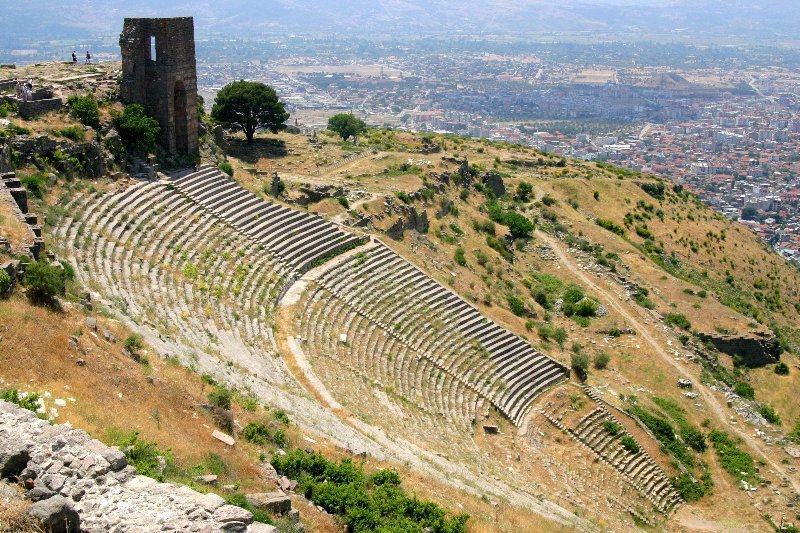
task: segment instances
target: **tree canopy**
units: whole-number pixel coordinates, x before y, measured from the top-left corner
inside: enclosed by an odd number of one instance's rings
[[[114,123],[120,134],[121,139],[126,146],[130,146],[146,152],[153,148],[160,132],[160,127],[158,121],[147,115],[143,106],[136,104],[132,104],[125,107],[122,113],[115,117]]]
[[[243,131],[248,143],[252,143],[255,132],[259,129],[266,129],[274,134],[286,128],[285,122],[289,117],[289,113],[285,111],[284,103],[280,101],[273,88],[259,82],[251,82],[242,80],[228,84],[217,94],[211,113],[213,119],[224,127],[236,131]]]
[[[358,136],[366,133],[367,129],[366,123],[352,114],[342,113],[332,116],[328,121],[328,129],[336,133],[341,136],[344,141],[352,137],[357,142]]]

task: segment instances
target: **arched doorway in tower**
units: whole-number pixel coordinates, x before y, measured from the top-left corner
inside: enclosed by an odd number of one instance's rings
[[[175,149],[177,153],[188,153],[188,125],[187,102],[187,93],[183,81],[179,80],[175,84],[173,94],[173,110],[175,133]]]

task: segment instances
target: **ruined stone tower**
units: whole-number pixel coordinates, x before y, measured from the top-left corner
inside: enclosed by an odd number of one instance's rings
[[[195,153],[198,148],[197,84],[193,18],[188,17],[172,18],[126,18],[120,38],[122,61],[122,76],[120,94],[123,103],[137,103],[143,105],[147,113],[158,121],[161,127],[160,144],[172,154]]]

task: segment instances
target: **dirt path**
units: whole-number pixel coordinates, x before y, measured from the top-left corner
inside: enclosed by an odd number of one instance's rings
[[[552,248],[562,265],[583,282],[587,286],[604,298],[604,304],[612,308],[622,316],[637,331],[662,359],[676,369],[680,375],[696,384],[696,390],[711,409],[719,421],[730,431],[734,433],[749,445],[752,449],[756,450],[775,472],[788,479],[796,492],[800,492],[800,486],[795,479],[788,476],[780,466],[764,453],[760,441],[738,428],[728,424],[725,410],[711,390],[697,380],[695,375],[676,361],[651,334],[651,329],[647,327],[641,319],[619,302],[622,296],[613,293],[599,284],[579,268],[562,243],[549,235],[537,230],[536,236]]]

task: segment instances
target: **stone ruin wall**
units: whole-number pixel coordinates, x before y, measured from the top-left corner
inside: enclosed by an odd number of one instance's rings
[[[120,86],[120,95],[123,102],[141,104],[149,115],[155,118],[161,126],[160,143],[170,153],[195,153],[198,149],[197,83],[193,17],[178,17],[174,18],[126,18],[119,41],[122,58],[122,78]],[[153,44],[155,48],[155,58],[151,57]]]
[[[137,474],[135,469],[127,463],[125,455],[117,448],[107,446],[89,436],[86,432],[63,425],[52,425],[29,411],[0,400],[0,505],[4,499],[26,499],[34,502],[28,513],[40,519],[45,525],[58,531],[189,531],[213,533],[227,531],[258,533],[277,532],[276,527],[254,522],[252,513],[240,507],[226,504],[224,499],[214,493],[202,494],[186,487],[168,483],[159,483],[154,479]],[[14,489],[16,483],[24,493]]]
[[[779,362],[782,348],[776,338],[768,336],[736,336],[700,333],[699,338],[704,342],[710,342],[719,351],[734,357],[741,357],[744,364],[750,367],[756,367]]]

